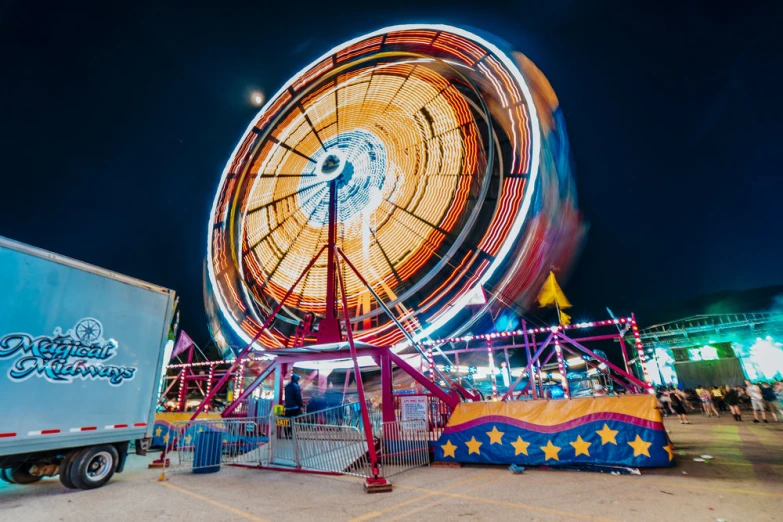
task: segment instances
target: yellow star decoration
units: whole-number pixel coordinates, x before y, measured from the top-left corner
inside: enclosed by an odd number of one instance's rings
[[[637,433],[636,439],[632,442],[626,443],[634,449],[634,457],[644,455],[650,458],[649,449],[652,443],[643,441]]]
[[[475,453],[480,455],[480,453],[479,449],[482,444],[482,443],[476,440],[474,435],[471,440],[465,443],[468,448],[469,452],[468,455]]]
[[[497,430],[496,426],[493,426],[493,430],[489,432],[486,432],[490,439],[490,444],[494,444],[497,443],[502,445],[502,440],[501,440],[504,433]]]
[[[590,456],[588,449],[591,443],[583,440],[580,434],[575,442],[570,442],[570,444],[575,450],[575,456],[582,455]]]
[[[545,460],[553,459],[559,461],[558,453],[561,448],[553,445],[551,441],[552,440],[548,440],[548,445],[540,447],[543,452],[544,450],[545,456]]]
[[[187,444],[190,444],[190,442],[192,438],[190,435],[187,435],[184,439]]]
[[[669,457],[669,461],[672,461],[674,457],[673,450],[671,444],[668,444],[662,448],[667,452]]]
[[[518,439],[510,444],[515,448],[515,456],[521,453],[528,455],[528,447],[531,443],[526,442],[518,435]]]
[[[159,437],[161,435],[162,429],[163,428],[159,427],[156,430],[155,434]]]
[[[606,423],[601,430],[595,432],[601,437],[602,441],[602,445],[609,443],[617,445],[616,439],[615,438],[618,432],[617,430],[611,430]]]
[[[444,445],[440,445],[443,450],[444,458],[449,457],[456,458],[455,455],[455,450],[458,448],[450,442],[450,440],[447,440],[447,443]]]
[[[164,443],[168,443],[169,442],[169,438],[170,438],[169,434],[166,434],[163,438]]]

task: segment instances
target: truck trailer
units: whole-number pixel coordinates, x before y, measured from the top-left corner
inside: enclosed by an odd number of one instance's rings
[[[144,453],[151,438],[167,343],[176,299],[173,291],[5,238],[0,237],[0,478],[10,483],[29,484],[57,474],[65,487],[77,489],[92,489],[104,485],[115,473],[123,471],[130,444],[135,443],[137,453]]]

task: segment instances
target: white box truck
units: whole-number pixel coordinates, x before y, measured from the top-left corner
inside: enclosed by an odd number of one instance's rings
[[[156,401],[175,302],[173,291],[4,238],[0,236],[0,478],[10,483],[29,484],[47,476],[59,475],[62,484],[69,488],[90,489],[102,486],[117,472],[122,472],[130,443],[136,441],[137,452],[143,452],[152,435]]]

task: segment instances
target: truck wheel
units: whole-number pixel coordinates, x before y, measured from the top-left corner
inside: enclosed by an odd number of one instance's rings
[[[44,477],[40,476],[36,476],[29,473],[29,465],[23,465],[23,466],[11,469],[9,472],[7,472],[13,483],[22,485],[31,484],[39,481]]]
[[[75,489],[78,487],[70,480],[70,475],[71,465],[73,461],[73,457],[76,455],[77,451],[72,451],[65,454],[60,463],[59,477],[61,484],[67,488],[71,489]]]
[[[10,476],[11,469],[9,468],[0,468],[0,480],[1,480],[8,483],[13,484],[13,482]]]
[[[102,486],[110,480],[118,466],[118,453],[115,447],[110,445],[103,445],[85,448],[79,451],[73,456],[69,466],[68,477],[75,487],[81,489],[94,489]]]

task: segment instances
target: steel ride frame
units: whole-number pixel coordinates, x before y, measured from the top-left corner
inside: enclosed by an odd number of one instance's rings
[[[299,276],[261,326],[253,338],[237,356],[231,366],[205,396],[190,418],[195,420],[235,373],[238,367],[251,353],[253,346],[270,326],[293,292],[325,251],[327,256],[327,288],[325,317],[320,321],[317,339],[318,344],[342,343],[347,340],[347,350],[343,347],[336,350],[313,352],[280,349],[280,353],[222,412],[222,417],[231,417],[235,411],[265,379],[273,375],[275,379],[275,395],[278,402],[282,396],[282,388],[285,377],[296,362],[348,358],[352,359],[363,424],[373,477],[367,479],[365,486],[385,486],[388,482],[379,474],[378,457],[372,433],[369,412],[358,360],[359,356],[370,356],[381,368],[382,408],[382,422],[395,422],[396,418],[392,389],[392,364],[396,365],[431,393],[453,409],[460,401],[460,394],[472,398],[478,398],[446,376],[441,376],[451,389],[448,394],[431,379],[423,375],[388,346],[356,346],[350,322],[350,314],[341,267],[341,260],[360,280],[380,306],[406,337],[409,343],[423,355],[422,349],[344,253],[337,245],[337,180],[330,180],[328,219],[328,241],[310,261]],[[340,322],[344,323],[346,340],[342,338]],[[339,319],[337,306],[342,307],[343,319]],[[165,453],[160,460],[165,460]]]
[[[442,352],[447,358],[453,355],[458,366],[460,353],[480,352],[489,353],[490,367],[496,351],[502,351],[510,374],[511,369],[507,350],[524,348],[526,364],[518,378],[510,385],[500,400],[504,401],[518,397],[530,391],[531,399],[545,398],[540,368],[555,358],[562,376],[566,374],[564,352],[579,357],[586,354],[590,359],[585,361],[586,365],[604,375],[631,393],[651,393],[653,389],[647,369],[647,360],[645,356],[635,315],[629,317],[575,324],[529,328],[523,319],[521,330],[445,339],[427,342],[428,347],[447,344],[454,345],[464,344],[464,348],[456,348]],[[623,361],[623,368],[618,367],[586,346],[589,342],[614,340],[620,344]],[[571,331],[599,327],[617,328],[616,332],[584,336],[574,336]],[[626,336],[630,331],[637,356],[629,360]],[[642,379],[635,376],[631,368],[634,363],[638,363]],[[514,389],[526,376],[530,376],[521,392]],[[565,399],[571,398],[567,380],[563,382]],[[493,385],[493,399],[497,400],[498,396]],[[471,347],[471,342],[484,343]],[[517,341],[521,335],[523,342]]]
[[[337,349],[310,351],[304,348],[280,349],[274,360],[253,381],[240,392],[222,413],[222,417],[233,417],[234,413],[263,381],[274,374],[275,382],[275,398],[278,403],[282,396],[284,379],[296,362],[351,358],[373,478],[366,478],[365,487],[385,487],[389,484],[380,474],[379,461],[372,433],[369,412],[358,360],[359,356],[370,356],[381,368],[382,422],[395,422],[396,418],[392,384],[392,364],[397,366],[453,410],[463,397],[480,400],[480,396],[467,390],[439,371],[431,356],[431,347],[460,341],[454,338],[428,343],[429,349],[424,351],[337,244],[337,179],[330,182],[327,243],[317,252],[263,323],[253,338],[237,356],[230,367],[205,395],[189,420],[195,420],[211,402],[214,397],[237,372],[251,353],[253,346],[271,325],[293,292],[323,253],[327,253],[327,283],[325,316],[319,323],[316,346],[337,343]],[[631,327],[645,377],[644,381],[637,379],[628,370],[623,332],[607,335],[584,338],[571,338],[565,334],[566,327],[524,329],[524,344],[513,348],[524,347],[527,355],[526,374],[531,375],[549,345],[555,348],[545,360],[544,365],[555,355],[562,375],[566,375],[563,350],[576,355],[581,351],[611,369],[607,374],[617,383],[630,390],[651,391],[635,316],[627,320]],[[425,376],[387,346],[364,345],[357,348],[354,338],[340,260],[356,275],[378,304],[406,337],[408,341],[430,365],[429,376]],[[580,343],[587,341],[617,337],[622,346],[626,369],[622,370]],[[486,340],[487,346],[481,349],[488,352],[491,360],[493,351],[504,346],[493,346],[492,340],[504,334],[487,334],[472,338]],[[539,372],[538,377],[540,389],[536,391],[535,378],[529,378],[526,387],[532,386],[533,399],[544,395]],[[524,371],[500,400],[512,398],[511,393],[524,375]],[[434,380],[435,373],[450,387],[449,392],[444,391]],[[626,323],[626,319],[603,322],[599,325]],[[542,343],[534,336],[539,333],[548,334]],[[344,325],[346,340],[342,338],[341,321]],[[569,398],[568,386],[565,380],[565,398]],[[339,318],[338,307],[342,308],[343,319]],[[165,462],[165,449],[159,462]],[[597,366],[594,362],[587,361],[588,366]],[[452,352],[440,352],[448,359],[447,354]],[[619,377],[611,375],[613,370]]]

